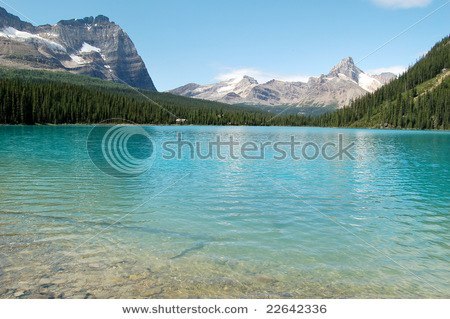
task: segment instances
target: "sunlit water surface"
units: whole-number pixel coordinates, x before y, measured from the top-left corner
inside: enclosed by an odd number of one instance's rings
[[[214,297],[249,298],[306,298],[388,297],[393,298],[450,297],[450,217],[450,133],[303,128],[199,127],[144,127],[156,144],[175,139],[178,132],[191,141],[214,140],[218,135],[225,139],[231,136],[240,141],[289,141],[292,135],[297,141],[321,144],[330,141],[335,142],[341,132],[346,143],[356,143],[352,150],[355,160],[300,160],[267,158],[263,160],[234,159],[216,160],[166,160],[157,157],[149,171],[135,178],[117,178],[104,174],[90,160],[85,146],[90,126],[7,127],[0,127],[0,298],[199,298]]]

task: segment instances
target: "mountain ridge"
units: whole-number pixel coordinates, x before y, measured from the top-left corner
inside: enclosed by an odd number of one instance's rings
[[[259,125],[357,127],[384,128],[435,129],[448,130],[450,121],[450,49],[450,39],[446,37],[435,45],[428,53],[402,75],[376,91],[353,101],[348,107],[326,113],[320,112],[325,108],[315,108],[313,116],[301,116],[285,112],[287,107],[280,107],[277,116],[266,110],[249,106],[238,106],[178,96],[171,94],[137,90],[123,84],[103,80],[64,72],[54,72],[42,70],[7,69],[0,66],[0,124],[76,124],[99,123],[108,118],[120,118],[140,124],[177,124],[176,114],[179,119],[186,119],[188,124],[215,125]],[[268,81],[274,84],[278,81]]]
[[[356,66],[352,58],[348,57],[343,59],[330,70],[328,74],[310,78],[307,82],[296,82],[282,81],[274,79],[264,83],[260,83],[246,74],[240,78],[235,78],[206,85],[202,85],[195,83],[190,83],[167,92],[174,94],[232,104],[242,104],[266,106],[272,106],[287,105],[303,107],[307,106],[320,107],[334,106],[340,108],[348,104],[354,99],[376,90],[396,77],[393,73],[372,76],[367,74]]]

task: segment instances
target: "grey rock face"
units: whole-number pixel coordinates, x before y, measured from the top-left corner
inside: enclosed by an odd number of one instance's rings
[[[195,83],[189,83],[185,85],[178,88],[174,90],[172,90],[172,93],[176,95],[189,96],[187,97],[191,96],[192,92],[196,89],[200,87],[200,85]]]
[[[383,72],[383,73],[376,75],[372,75],[372,77],[373,77],[382,83],[383,85],[388,83],[394,79],[397,78],[397,75],[394,74],[389,72]]]
[[[394,74],[375,76],[371,76],[365,73],[355,65],[352,58],[348,57],[339,62],[328,74],[310,78],[307,83],[303,82],[289,82],[273,80],[260,84],[253,78],[246,76],[236,79],[232,79],[209,85],[202,86],[197,84],[189,84],[171,91],[171,93],[186,96],[217,101],[232,104],[245,104],[267,106],[280,106],[287,105],[303,107],[326,107],[331,106],[342,107],[348,104],[354,99],[377,89],[394,78]]]
[[[34,26],[19,19],[0,7],[0,65],[7,65],[17,67],[44,69],[61,70],[69,71],[73,73],[87,75],[117,82],[124,82],[134,87],[157,91],[144,63],[130,38],[121,27],[104,16],[92,17],[81,19],[63,20],[54,25]]]
[[[20,18],[7,12],[4,8],[0,7],[0,28],[8,27],[13,27],[17,29],[30,31],[34,30],[34,26],[31,24],[27,22],[22,21]]]
[[[251,94],[249,97],[254,99],[263,101],[267,102],[271,102],[275,103],[279,102],[281,98],[279,97],[281,96],[280,92],[276,90],[271,88],[270,85],[262,85],[256,87],[252,89]]]

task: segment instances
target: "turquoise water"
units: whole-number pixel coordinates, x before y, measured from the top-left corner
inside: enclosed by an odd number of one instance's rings
[[[301,143],[311,142],[321,145],[338,140],[338,134],[342,134],[344,143],[356,143],[351,150],[354,159],[326,160],[322,157],[312,160],[274,159],[269,149],[265,159],[226,158],[222,159],[162,159],[162,148],[156,147],[151,169],[133,178],[119,178],[105,174],[92,163],[86,147],[90,126],[0,126],[0,298],[44,298],[55,297],[78,298],[161,298],[222,297],[239,298],[383,298],[450,297],[450,133],[340,129],[253,127],[144,127],[156,146],[182,133],[185,140],[203,142],[232,136],[238,141],[288,141],[292,136]],[[140,148],[138,140],[132,146],[138,153]]]

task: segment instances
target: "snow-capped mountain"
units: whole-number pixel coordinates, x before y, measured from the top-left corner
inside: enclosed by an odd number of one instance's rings
[[[202,86],[194,83],[191,83],[170,91],[173,94],[210,100],[221,101],[227,101],[232,104],[234,98],[240,99],[251,94],[252,89],[258,85],[258,82],[253,78],[248,76],[244,76],[241,78],[236,78],[232,79],[209,85]]]
[[[366,74],[354,64],[353,58],[349,57],[339,62],[328,74],[327,78],[338,78],[347,81],[351,81],[359,85],[363,89],[368,92],[372,92],[382,86],[382,83],[375,78],[370,76]]]
[[[348,104],[351,100],[378,89],[383,85],[396,77],[393,73],[385,73],[381,75],[368,75],[356,66],[352,58],[348,57],[339,62],[328,74],[310,78],[307,82],[289,82],[274,80],[261,84],[254,79],[248,76],[228,80],[209,85],[202,85],[191,83],[170,91],[170,93],[185,96],[234,104],[245,104],[267,106],[291,105],[300,106],[314,106],[318,107],[329,106],[343,107]]]
[[[110,21],[106,16],[88,17],[83,19],[63,20],[54,25],[34,26],[9,13],[4,9],[0,7],[0,65],[21,68],[42,69],[64,71],[91,76],[118,82],[124,82],[132,86],[155,91],[155,87],[143,61],[139,55],[132,41],[120,26]]]

